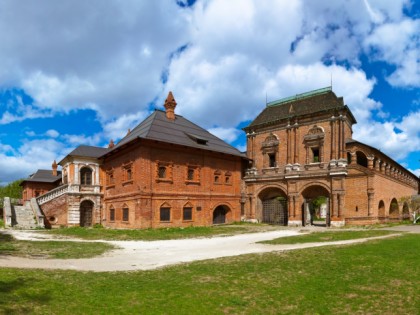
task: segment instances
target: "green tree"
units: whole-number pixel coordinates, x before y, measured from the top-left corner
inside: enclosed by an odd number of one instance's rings
[[[22,179],[18,180],[17,180],[10,183],[5,186],[0,186],[0,201],[2,204],[4,197],[9,197],[14,199],[18,199],[22,198],[22,195],[23,187],[21,186],[20,185],[23,180]]]

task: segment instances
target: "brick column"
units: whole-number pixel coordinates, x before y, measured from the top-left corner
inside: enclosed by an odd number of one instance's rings
[[[373,204],[374,196],[374,192],[368,192],[368,216],[371,216],[373,212]]]
[[[337,216],[339,218],[343,217],[342,216],[342,198],[343,200],[342,194],[337,194],[338,201]]]
[[[381,160],[379,159],[377,159],[375,165],[375,169],[376,171],[380,171],[380,164]]]
[[[368,167],[369,169],[373,169],[373,164],[374,158],[373,156],[369,156],[368,158],[367,156],[368,163]]]
[[[335,118],[333,115],[331,118],[331,158],[330,158],[331,160],[335,159]]]
[[[350,164],[353,165],[357,163],[357,159],[356,154],[355,152],[351,152],[350,155],[351,155],[351,159]]]
[[[286,130],[287,138],[287,164],[290,164],[291,163],[290,159],[291,160],[290,156],[291,148],[290,133],[291,133],[290,130],[291,132],[289,125]]]
[[[295,140],[294,147],[294,164],[299,163],[299,129],[297,123],[295,124],[294,133]]]
[[[331,211],[332,217],[336,218],[337,216],[337,206],[338,208],[337,201],[337,195],[338,194],[334,193],[332,195],[332,207]]]
[[[345,144],[345,139],[346,139],[344,134],[345,132],[345,127],[344,129],[345,121],[345,120],[346,117],[344,115],[341,119],[341,127],[342,143],[341,157],[342,159],[346,159]]]

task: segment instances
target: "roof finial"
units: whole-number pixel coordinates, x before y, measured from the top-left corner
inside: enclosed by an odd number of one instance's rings
[[[115,145],[112,139],[111,139],[108,145],[108,149],[109,147],[110,149],[114,147]]]
[[[52,172],[53,176],[57,176],[57,165],[56,160],[54,160],[52,166]]]
[[[128,127],[127,135],[129,135],[131,133],[131,129],[129,128]]]
[[[164,106],[166,111],[166,115],[167,119],[171,120],[175,120],[175,115],[174,111],[177,104],[175,100],[171,91],[170,91],[165,101]]]

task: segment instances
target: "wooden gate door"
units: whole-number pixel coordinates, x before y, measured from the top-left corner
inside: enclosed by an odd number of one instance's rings
[[[223,206],[219,206],[214,210],[213,215],[213,224],[222,224],[226,222],[226,211],[224,207]]]
[[[88,227],[92,226],[92,216],[93,204],[89,201],[84,201],[80,206],[80,226],[83,227]]]
[[[271,198],[273,199],[267,199],[262,202],[263,206],[262,221],[263,223],[283,225],[287,225],[288,221],[287,202],[285,199]]]

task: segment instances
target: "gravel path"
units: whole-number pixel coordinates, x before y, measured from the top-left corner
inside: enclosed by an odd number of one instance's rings
[[[231,236],[174,240],[152,241],[100,241],[112,244],[119,248],[98,257],[86,259],[38,259],[4,256],[0,256],[0,267],[51,269],[62,269],[84,271],[106,272],[115,271],[148,270],[176,264],[200,260],[213,259],[223,257],[254,253],[261,253],[314,247],[360,243],[369,239],[361,239],[342,241],[283,245],[272,245],[256,243],[260,241],[301,234],[296,229],[244,234]],[[17,239],[42,241],[47,240],[60,240],[49,235],[28,231],[7,231]],[[84,241],[86,240],[62,238],[61,240]],[[391,236],[375,237],[382,238]]]

